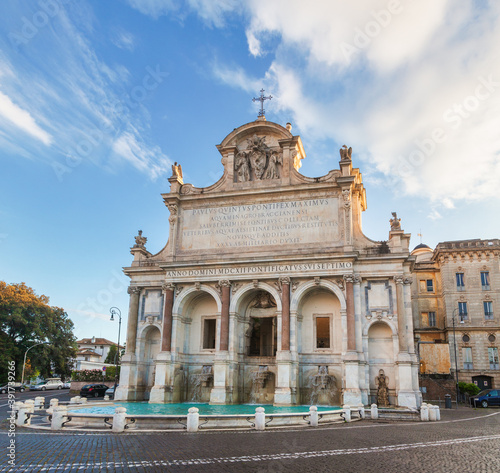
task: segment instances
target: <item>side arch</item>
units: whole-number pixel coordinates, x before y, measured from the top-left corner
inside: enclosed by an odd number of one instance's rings
[[[173,314],[182,314],[184,310],[185,305],[190,302],[194,295],[198,295],[200,291],[205,292],[211,295],[214,299],[217,305],[217,310],[220,314],[222,306],[222,302],[219,294],[213,287],[206,285],[201,284],[199,289],[193,286],[186,289],[181,292],[175,299],[173,307]]]

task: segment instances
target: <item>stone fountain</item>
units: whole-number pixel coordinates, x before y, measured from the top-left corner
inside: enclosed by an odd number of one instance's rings
[[[328,374],[328,366],[324,365],[319,365],[317,374],[312,374],[309,378],[310,395],[309,402],[310,405],[333,405],[338,402],[337,397],[337,389],[335,376]]]
[[[269,398],[269,394],[273,394],[274,390],[273,386],[268,386],[273,376],[273,372],[270,372],[267,365],[260,365],[258,369],[251,372],[250,376],[251,382],[251,386],[249,402],[253,404],[262,403],[267,403],[271,401]]]
[[[198,373],[190,375],[191,402],[208,402],[210,395],[211,386],[213,383],[213,378],[212,365],[203,365],[201,371]]]

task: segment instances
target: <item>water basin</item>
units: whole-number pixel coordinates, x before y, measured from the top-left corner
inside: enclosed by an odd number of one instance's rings
[[[200,415],[250,415],[255,414],[256,407],[264,407],[266,414],[308,413],[310,406],[306,405],[282,406],[277,406],[262,404],[213,405],[201,403],[179,403],[153,404],[146,402],[113,402],[108,405],[70,409],[71,412],[112,415],[116,407],[125,407],[128,415],[187,415],[189,407],[198,407]],[[317,406],[319,412],[340,410],[340,406]]]

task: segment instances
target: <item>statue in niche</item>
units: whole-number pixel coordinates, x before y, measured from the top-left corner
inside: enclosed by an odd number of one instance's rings
[[[142,236],[142,230],[140,230],[139,229],[138,234],[135,238],[135,243],[134,248],[145,248],[145,245],[147,241],[147,238]]]
[[[389,402],[388,383],[389,379],[386,377],[383,369],[379,369],[379,376],[376,377],[377,391],[377,405],[380,407],[385,407],[389,406]]]
[[[183,180],[182,168],[181,165],[176,162],[172,166],[172,177],[175,177],[181,180]]]
[[[268,292],[264,291],[260,291],[256,296],[251,302],[249,306],[249,307],[254,308],[261,308],[266,309],[272,307],[276,307],[277,305],[273,297]]]
[[[399,218],[397,218],[397,214],[396,212],[392,212],[393,219],[390,219],[391,231],[401,231],[401,219]]]
[[[282,156],[275,151],[270,154],[269,163],[264,176],[264,179],[279,179],[280,177],[278,165],[282,165]]]
[[[239,152],[236,156],[235,162],[236,178],[236,182],[246,182],[250,181],[250,171],[248,159],[247,155],[243,152]]]
[[[344,144],[340,150],[339,150],[341,158],[341,160],[351,160],[352,158],[352,147],[347,148],[346,144],[345,146]]]

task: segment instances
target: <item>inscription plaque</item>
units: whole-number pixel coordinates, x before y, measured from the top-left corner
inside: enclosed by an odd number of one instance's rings
[[[180,231],[180,250],[231,249],[290,245],[299,246],[311,244],[334,244],[339,242],[340,236],[338,221],[338,198],[321,198],[315,199],[204,208],[182,210],[182,225]]]

